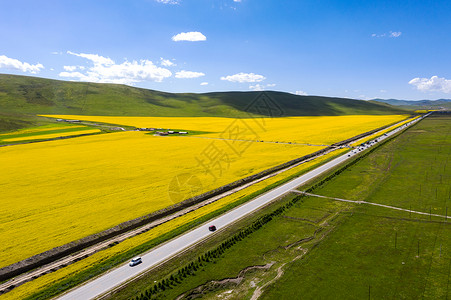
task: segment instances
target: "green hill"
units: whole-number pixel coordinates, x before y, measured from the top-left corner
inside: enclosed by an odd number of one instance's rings
[[[9,130],[20,127],[37,121],[33,116],[37,114],[109,115],[114,116],[207,116],[230,117],[247,117],[249,111],[255,115],[272,116],[300,116],[374,114],[395,114],[406,113],[406,110],[380,103],[349,99],[312,96],[300,96],[287,93],[270,91],[265,93],[264,98],[253,102],[257,98],[262,95],[261,92],[220,92],[200,94],[188,93],[168,93],[116,84],[106,84],[79,82],[71,82],[23,76],[0,74],[0,130]]]
[[[377,102],[389,104],[395,106],[408,109],[439,109],[446,108],[450,109],[451,107],[451,99],[424,100],[419,100],[415,101],[411,100],[384,99],[376,99],[372,100]]]

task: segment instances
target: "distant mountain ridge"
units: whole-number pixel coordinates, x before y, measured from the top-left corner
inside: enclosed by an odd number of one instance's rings
[[[273,117],[296,116],[327,116],[372,114],[373,115],[400,114],[410,113],[408,110],[373,101],[366,101],[341,98],[314,96],[301,96],[288,93],[272,91],[260,92],[251,91],[247,92],[216,92],[199,94],[193,93],[169,93],[117,84],[78,82],[72,82],[25,76],[0,74],[0,131],[11,130],[35,123],[37,114],[97,115],[110,116],[154,116],[177,117],[225,117],[242,118],[251,116],[268,116]]]
[[[0,74],[0,111],[35,114],[62,114],[134,116],[205,116],[244,117],[248,116],[248,107],[261,92],[218,92],[198,94],[192,93],[169,93],[115,84],[76,82],[72,82],[24,76]],[[301,96],[283,92],[267,91],[266,94],[273,104],[281,109],[283,116],[355,115],[360,114],[391,114],[406,113],[401,109],[373,102],[341,98],[313,96]],[[272,114],[264,110],[259,111],[251,110],[254,114],[266,116]]]
[[[375,101],[385,103],[396,106],[436,106],[447,105],[451,104],[451,99],[447,99],[427,100],[420,100],[416,101],[412,100],[408,100],[388,99],[374,99],[371,101]]]

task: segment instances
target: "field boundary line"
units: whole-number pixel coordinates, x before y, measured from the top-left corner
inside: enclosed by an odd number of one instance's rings
[[[429,216],[439,217],[447,219],[451,219],[451,216],[447,216],[443,215],[435,214],[407,209],[402,208],[388,205],[360,200],[351,200],[325,196],[314,194],[308,193],[303,191],[295,190],[292,190],[292,192],[309,196],[315,197],[344,202],[359,204],[364,204],[382,207],[391,209],[396,210],[417,214]]]
[[[218,137],[212,137],[192,136],[184,136],[184,138],[192,138],[207,139],[216,140],[237,141],[245,142],[262,143],[277,144],[298,145],[304,146],[325,147],[329,147],[333,145],[323,144],[312,144],[308,143],[288,142],[271,141],[253,140],[233,139],[220,138]]]

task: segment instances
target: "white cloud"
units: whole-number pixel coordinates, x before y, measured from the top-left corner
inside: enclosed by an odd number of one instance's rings
[[[176,64],[171,61],[172,60],[162,58],[161,56],[160,59],[161,60],[160,63],[162,66],[170,67],[171,66],[176,66]]]
[[[265,88],[265,86],[260,84],[255,84],[257,85],[251,86],[253,85],[249,86],[249,90],[250,89],[254,91],[263,91]]]
[[[432,76],[430,79],[426,78],[415,78],[410,81],[409,80],[409,84],[414,86],[419,90],[423,92],[438,92],[451,93],[451,80],[443,78],[439,78],[438,76]]]
[[[268,87],[273,87],[277,85],[275,84],[269,84],[265,85],[259,84],[255,84],[257,85],[251,85],[250,84],[249,89],[256,91],[260,91],[267,90]]]
[[[156,0],[156,2],[166,4],[179,4],[180,2],[180,0]]]
[[[182,32],[172,37],[172,40],[177,42],[178,41],[204,41],[207,39],[205,35],[204,35],[200,32]]]
[[[396,38],[400,37],[402,34],[402,32],[396,32],[390,31],[389,33],[385,33],[379,34],[374,33],[370,36],[377,38],[381,38],[385,37]]]
[[[86,54],[82,53],[78,54],[70,51],[66,53],[90,60],[93,64],[93,66],[87,68],[85,72],[74,72],[74,70],[67,72],[61,72],[58,76],[66,78],[72,78],[76,80],[93,82],[112,83],[127,84],[131,85],[137,82],[150,81],[160,82],[164,79],[172,76],[172,72],[167,69],[157,66],[151,61],[146,59],[138,61],[126,61],[120,64],[116,64],[112,59],[95,54]],[[80,71],[85,68],[79,67]]]
[[[44,67],[43,65],[39,63],[34,65],[24,62],[22,62],[16,59],[10,58],[4,55],[0,55],[0,68],[2,68],[14,70],[18,70],[24,72],[28,72],[34,74],[35,74],[41,71]]]
[[[79,54],[69,51],[67,51],[67,53],[73,55],[85,58],[92,61],[95,65],[113,65],[114,63],[114,61],[109,58],[104,57],[96,54],[91,54],[79,53]]]
[[[72,72],[76,70],[77,68],[77,66],[63,66],[64,70],[70,72]]]
[[[233,0],[233,2],[241,2],[241,0]]]
[[[81,81],[95,81],[91,79],[88,75],[83,74],[79,72],[60,72],[59,75],[60,77],[69,78],[77,78]],[[95,82],[97,82],[96,80]]]
[[[297,95],[307,96],[308,94],[305,92],[301,90],[299,90],[294,93]]]
[[[56,55],[62,55],[62,52],[54,51],[52,52],[51,53],[51,54]]]
[[[204,86],[205,86],[209,84],[208,82],[203,82],[199,85]]]
[[[197,72],[189,71],[181,70],[183,71],[176,72],[176,73],[175,77],[178,78],[184,79],[189,78],[196,78],[200,77],[205,76],[205,74],[201,72]]]
[[[234,75],[224,76],[219,79],[232,82],[237,82],[242,83],[247,82],[251,83],[256,82],[260,82],[266,79],[263,75],[260,75],[252,73],[244,73],[242,72]]]
[[[359,95],[357,98],[357,99],[362,100],[371,100],[375,98],[376,97],[369,97],[365,95],[361,94],[363,95]]]

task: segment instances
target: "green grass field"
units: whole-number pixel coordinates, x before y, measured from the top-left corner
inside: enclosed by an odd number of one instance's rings
[[[412,214],[385,208],[341,202],[315,197],[305,197],[285,212],[234,246],[214,261],[176,285],[160,293],[152,299],[173,299],[180,295],[185,295],[180,299],[191,299],[201,296],[205,299],[250,299],[261,287],[261,299],[382,299],[445,299],[449,296],[451,259],[451,220],[446,223],[443,218]],[[450,117],[429,117],[393,140],[383,145],[340,174],[314,190],[315,194],[387,204],[394,206],[438,214],[446,214],[446,207],[450,206],[450,170],[447,163],[451,152]],[[208,250],[221,241],[221,236],[211,241],[184,257],[178,258],[145,278],[131,285],[112,298],[116,299],[127,299],[138,295],[147,288]],[[248,267],[273,263],[268,269],[257,269],[246,272],[239,283],[224,279],[236,277]],[[286,199],[258,214],[263,214],[290,200]],[[234,232],[232,227],[223,235],[222,240]],[[245,226],[247,220],[235,226]]]
[[[335,232],[302,260],[297,261],[288,267],[280,280],[266,291],[262,299],[284,299],[302,294],[304,299],[383,299],[445,299],[448,294],[449,271],[451,259],[451,226],[442,222],[425,220],[409,219],[400,213],[391,213],[388,218],[386,209],[370,207],[358,207]]]
[[[297,294],[305,295],[306,299],[318,298],[325,299],[361,299],[369,296],[373,299],[446,299],[449,295],[451,256],[451,220],[446,223],[443,219],[395,211],[384,208],[368,206],[361,206],[354,209],[353,215],[326,240],[304,259],[290,266],[280,281],[269,289],[262,299],[271,299]],[[379,149],[319,189],[315,193],[329,196],[387,204],[398,207],[444,215],[451,206],[450,193],[451,170],[447,164],[451,153],[450,116],[446,117],[430,117]]]
[[[49,119],[44,117],[40,117],[31,115],[21,114],[21,113],[0,111],[0,133],[11,132],[19,129],[40,126],[54,123],[55,121]]]
[[[404,133],[368,157],[364,163],[360,163],[353,167],[352,172],[348,171],[346,177],[340,177],[336,179],[337,183],[331,183],[323,187],[322,193],[325,195],[354,200],[361,200],[397,206],[403,208],[429,212],[431,208],[434,214],[445,214],[447,205],[451,208],[451,167],[450,163],[451,147],[451,117],[429,117]]]

